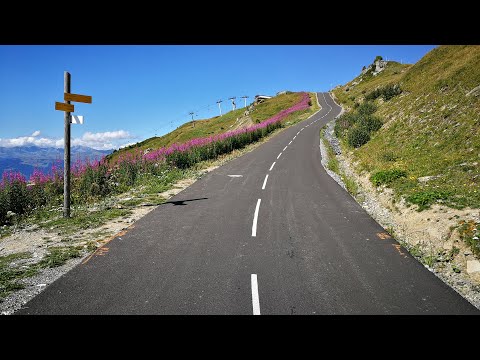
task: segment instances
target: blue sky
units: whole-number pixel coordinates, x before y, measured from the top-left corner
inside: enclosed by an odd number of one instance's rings
[[[258,94],[274,95],[277,91],[327,91],[333,86],[346,83],[360,73],[362,66],[371,64],[376,55],[382,55],[384,59],[414,63],[436,46],[430,45],[356,45],[352,46],[300,45],[217,45],[213,46],[201,45],[118,45],[48,45],[2,45],[0,49],[0,146],[35,144],[61,147],[63,143],[63,112],[54,110],[54,101],[63,101],[63,75],[65,70],[72,74],[71,93],[92,95],[93,104],[75,103],[75,115],[85,115],[84,125],[72,125],[72,143],[102,149],[113,148],[167,133],[191,119],[189,112],[195,112],[195,119],[208,118],[219,114],[216,101],[222,99],[222,112],[232,110],[228,97],[237,96],[237,107],[243,107],[244,101],[239,96],[248,95],[247,104]]]

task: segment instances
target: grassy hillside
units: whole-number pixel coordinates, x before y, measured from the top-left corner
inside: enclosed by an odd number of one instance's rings
[[[167,147],[175,143],[183,143],[194,138],[205,137],[222,133],[241,127],[248,126],[262,121],[276,114],[282,110],[290,107],[297,103],[300,99],[300,93],[294,92],[273,97],[260,104],[255,106],[253,111],[246,117],[244,117],[245,108],[238,109],[210,119],[200,120],[195,120],[195,126],[190,122],[185,123],[173,131],[161,137],[153,137],[123,149],[114,152],[109,158],[113,160],[122,153],[139,149],[145,150],[148,149],[157,149],[161,147]],[[313,94],[311,94],[312,104],[317,104]]]
[[[372,101],[378,107],[374,115],[382,120],[383,126],[373,134],[367,143],[357,148],[350,147],[344,140],[344,145],[350,150],[362,169],[368,171],[372,176],[372,182],[386,185],[393,188],[397,197],[402,196],[410,203],[418,205],[421,210],[434,203],[442,203],[454,208],[472,207],[476,208],[480,207],[480,102],[480,46],[440,46],[427,54],[415,65],[404,65],[394,62],[389,62],[384,70],[375,76],[369,75],[360,76],[345,85],[335,89],[334,93],[340,103],[345,105],[354,112],[376,89],[395,84],[399,86],[403,93],[386,100],[381,96]]]

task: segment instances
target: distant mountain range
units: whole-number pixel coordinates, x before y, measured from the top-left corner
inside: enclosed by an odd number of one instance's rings
[[[44,172],[49,172],[53,163],[59,161],[62,168],[63,162],[64,148],[28,146],[22,147],[0,147],[0,176],[6,171],[20,171],[28,180],[34,169],[38,169]],[[112,150],[97,150],[92,148],[81,146],[73,146],[71,149],[71,160],[72,164],[78,159],[84,161],[87,159],[94,160],[98,160],[112,152]]]

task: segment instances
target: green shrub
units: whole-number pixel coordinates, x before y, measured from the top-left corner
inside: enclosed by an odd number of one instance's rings
[[[358,123],[358,125],[368,131],[369,133],[370,134],[377,131],[381,128],[383,124],[381,120],[377,117],[373,116],[364,116],[362,117],[361,117]]]
[[[87,167],[83,175],[80,177],[73,179],[73,189],[72,194],[75,194],[74,198],[76,202],[84,203],[102,197],[109,195],[111,191],[110,185],[108,181],[108,168],[106,164],[101,164],[97,167],[93,168],[91,166]],[[121,164],[119,171],[120,182],[123,184],[133,185],[133,182],[125,178],[126,173],[130,174],[128,169],[132,164],[126,162]],[[136,172],[133,172],[133,177],[136,177]]]
[[[355,112],[351,113],[348,113],[344,114],[336,120],[335,124],[334,129],[335,136],[339,137],[343,137],[348,129],[349,129],[357,122],[358,116]]]
[[[377,106],[372,102],[366,101],[368,102],[365,102],[360,105],[359,106],[357,110],[358,114],[365,116],[373,114],[377,109]]]
[[[387,101],[396,96],[402,93],[402,92],[401,88],[397,85],[389,84],[384,87],[382,93],[382,99],[383,97],[384,101]]]
[[[49,200],[49,197],[45,190],[46,188],[45,184],[38,184],[36,183],[28,187],[30,196],[30,200],[32,208],[39,208],[47,204]]]
[[[405,199],[410,203],[418,205],[418,212],[429,208],[431,205],[439,200],[446,200],[450,196],[450,192],[446,191],[434,190],[429,190],[425,191],[422,191],[412,194]]]
[[[365,96],[365,100],[369,101],[373,101],[379,97],[381,96],[381,89],[379,88],[377,88]]]
[[[26,179],[19,173],[15,172],[11,172],[8,174],[4,174],[2,181],[0,183],[0,218],[1,222],[0,225],[12,221],[12,217],[7,216],[8,212],[10,211],[20,216],[30,210],[31,206],[30,194],[30,189],[27,188]]]
[[[28,198],[26,183],[17,181],[11,183],[8,190],[9,198],[9,210],[10,210],[17,214],[22,214],[26,212],[29,206],[29,196]]]
[[[355,126],[348,130],[347,139],[349,145],[353,147],[357,148],[363,145],[369,141],[370,137],[369,132],[365,129],[361,127]]]
[[[380,118],[371,115],[377,110],[376,105],[371,102],[365,102],[355,107],[354,111],[344,114],[336,120],[334,128],[335,137],[346,137],[349,145],[356,148],[361,146],[370,140],[370,134],[380,129],[383,124]]]
[[[371,182],[376,186],[379,186],[383,184],[389,184],[395,180],[406,176],[407,175],[406,171],[397,169],[394,169],[390,170],[382,170],[374,173],[370,178]]]
[[[381,96],[382,96],[383,100],[387,101],[396,96],[402,93],[402,90],[398,84],[390,84],[383,87],[378,88],[374,90],[365,96],[365,100],[372,101],[376,99]]]
[[[139,172],[139,169],[136,162],[135,163],[130,161],[124,161],[126,162],[122,162],[119,168],[116,173],[120,184],[124,186],[128,189],[129,188],[135,184],[135,181]]]

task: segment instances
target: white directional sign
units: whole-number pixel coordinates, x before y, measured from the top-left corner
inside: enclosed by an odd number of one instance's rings
[[[71,115],[71,123],[74,124],[83,124],[84,122],[84,116],[75,115]]]

